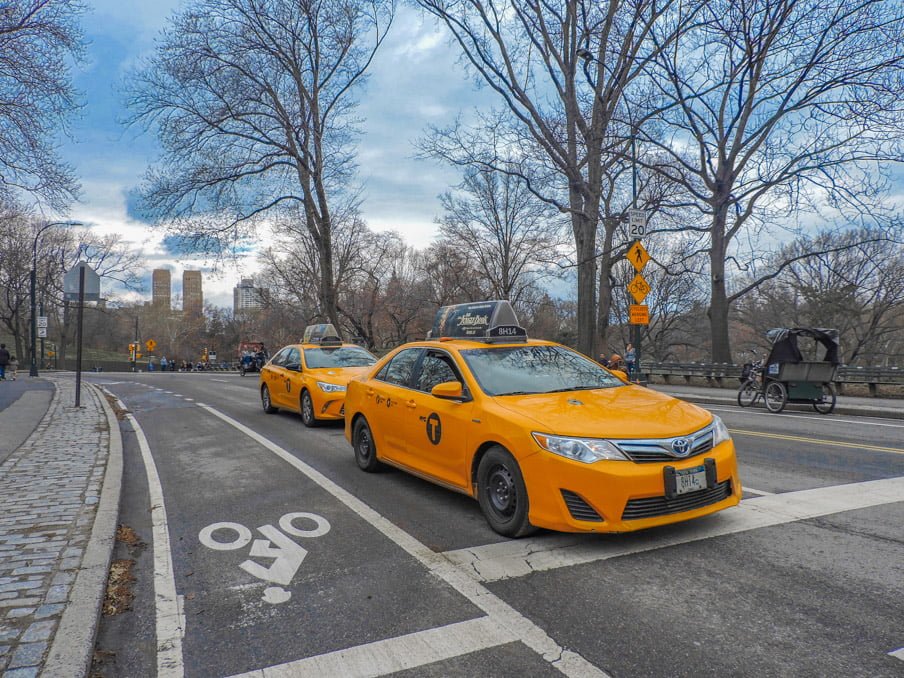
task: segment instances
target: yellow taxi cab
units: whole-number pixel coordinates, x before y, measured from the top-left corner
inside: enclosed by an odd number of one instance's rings
[[[271,414],[283,409],[300,413],[303,423],[310,428],[323,421],[343,419],[347,383],[352,377],[360,375],[376,362],[376,357],[356,344],[343,343],[331,323],[307,326],[301,343],[283,347],[261,370],[259,384],[262,407],[266,413]]]
[[[528,339],[508,302],[495,301],[441,307],[427,340],[402,345],[347,385],[345,433],[361,470],[372,472],[387,464],[476,498],[490,526],[504,536],[519,537],[539,527],[572,532],[616,532],[631,531],[700,517],[738,504],[742,493],[733,443],[721,419],[694,405],[631,383],[575,351],[554,342]]]

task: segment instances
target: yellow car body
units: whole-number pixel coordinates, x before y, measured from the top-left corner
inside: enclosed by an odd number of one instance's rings
[[[344,415],[345,389],[349,380],[366,372],[376,360],[373,355],[355,344],[338,342],[334,344],[304,343],[289,345],[280,350],[261,370],[259,384],[262,404],[267,414],[283,409],[299,413],[306,426],[314,426],[323,421],[340,420]]]
[[[365,471],[383,462],[478,499],[487,515],[486,503],[498,507],[503,521],[488,520],[494,529],[511,537],[526,534],[529,526],[570,532],[627,532],[696,518],[736,505],[742,494],[734,447],[721,420],[697,406],[617,378],[582,355],[554,342],[527,340],[517,343],[484,343],[470,339],[445,339],[404,344],[347,385],[345,435]],[[518,394],[519,369],[530,370],[532,357],[555,353],[551,366],[565,360],[605,383],[605,387]],[[521,490],[518,474],[522,475],[528,525],[507,524],[510,495]],[[547,450],[542,445],[571,454],[623,454],[625,459],[603,458],[590,463]],[[485,375],[494,370],[495,383],[511,384],[512,396],[487,388]],[[550,371],[548,389],[553,390],[557,376]],[[411,375],[404,381],[406,361],[411,363]],[[492,451],[493,461],[483,461]]]

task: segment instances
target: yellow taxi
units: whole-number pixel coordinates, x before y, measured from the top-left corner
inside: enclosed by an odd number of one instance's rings
[[[623,374],[611,372],[577,352],[554,342],[528,339],[508,302],[496,301],[442,307],[427,340],[402,345],[347,385],[345,433],[361,470],[372,472],[387,464],[476,498],[490,526],[504,536],[519,537],[539,527],[572,532],[616,532],[631,531],[700,517],[738,504],[742,493],[733,443],[721,419],[694,405],[628,382]]]
[[[332,324],[320,324],[307,327],[301,343],[283,347],[261,370],[259,384],[262,407],[266,413],[271,414],[283,409],[300,413],[303,423],[310,428],[323,421],[343,419],[347,383],[351,378],[360,375],[376,362],[376,357],[358,345],[342,342]]]

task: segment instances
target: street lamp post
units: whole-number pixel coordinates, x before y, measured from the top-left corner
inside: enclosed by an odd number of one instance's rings
[[[37,263],[37,245],[42,233],[49,228],[55,226],[66,226],[81,225],[81,222],[64,221],[66,222],[50,222],[46,224],[37,231],[33,243],[33,264],[30,275],[31,328],[31,357],[29,374],[30,378],[39,376],[37,364],[37,344],[36,340],[37,326],[36,289]]]

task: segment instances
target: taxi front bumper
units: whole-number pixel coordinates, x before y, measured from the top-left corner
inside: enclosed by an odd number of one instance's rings
[[[345,393],[319,394],[312,396],[315,414],[317,419],[328,420],[338,420],[344,418]]]
[[[704,453],[688,458],[665,462],[645,463],[603,460],[587,464],[546,452],[530,455],[520,461],[530,501],[530,522],[537,527],[574,532],[628,532],[687,520],[710,514],[739,503],[742,491],[733,444],[729,439]],[[705,488],[678,494],[674,479],[679,472],[700,467],[706,476]]]

